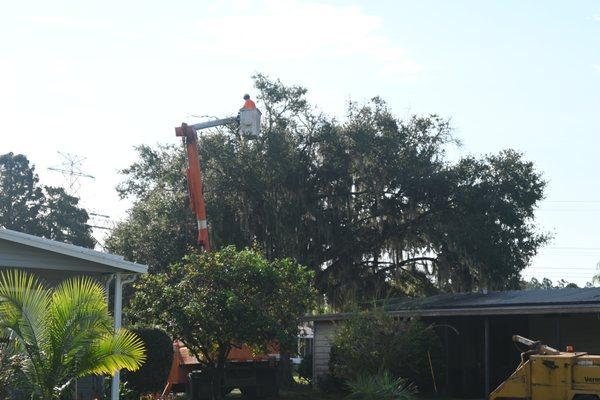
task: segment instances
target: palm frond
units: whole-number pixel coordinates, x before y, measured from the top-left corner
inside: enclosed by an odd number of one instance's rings
[[[22,347],[29,355],[35,365],[43,362],[39,349],[43,346],[47,339],[46,319],[50,300],[49,293],[34,276],[19,270],[9,270],[0,272],[0,328],[9,330],[14,337],[16,344]]]
[[[0,326],[9,329],[19,336],[23,340],[30,339],[34,342],[38,334],[44,331],[44,320],[49,302],[49,293],[39,282],[34,276],[19,270],[9,270],[0,272]]]
[[[82,360],[80,376],[92,374],[99,375],[113,375],[117,370],[124,369],[134,371],[140,368],[146,358],[144,342],[134,333],[124,329],[122,329],[115,333],[106,335],[94,343]]]
[[[60,284],[55,290],[52,296],[49,312],[49,335],[53,354],[52,367],[59,369],[61,365],[70,365],[74,367],[78,364],[77,360],[80,349],[90,346],[96,338],[112,330],[112,323],[105,299],[104,289],[89,277],[77,277],[68,280]]]
[[[42,398],[48,398],[59,395],[66,389],[75,378],[92,374],[112,374],[121,369],[137,370],[145,359],[145,351],[142,341],[134,334],[125,330],[114,332],[112,326],[112,319],[109,313],[103,287],[90,278],[84,277],[69,279],[58,286],[52,293],[43,287],[34,276],[18,270],[10,270],[0,273],[0,331],[6,329],[11,335],[11,343],[22,358],[21,371],[31,385],[33,393]]]

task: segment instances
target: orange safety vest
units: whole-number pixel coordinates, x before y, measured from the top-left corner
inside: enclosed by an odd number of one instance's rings
[[[254,102],[250,99],[246,100],[243,106],[243,109],[256,109],[256,106]]]

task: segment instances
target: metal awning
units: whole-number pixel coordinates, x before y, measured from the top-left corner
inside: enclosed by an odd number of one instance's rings
[[[127,261],[121,256],[47,239],[7,229],[0,229],[0,267],[9,268],[24,268],[67,271],[74,272],[97,273],[147,273],[148,266]]]

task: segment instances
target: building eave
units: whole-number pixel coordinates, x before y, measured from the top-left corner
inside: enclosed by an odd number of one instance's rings
[[[86,248],[56,241],[6,229],[0,229],[0,240],[3,240],[62,255],[91,262],[110,267],[125,273],[147,273],[148,266],[127,261],[123,257]]]
[[[565,304],[526,306],[494,307],[486,307],[435,309],[414,309],[386,311],[390,315],[400,317],[440,317],[463,316],[489,316],[512,315],[529,315],[552,314],[600,313],[600,303],[592,304]],[[304,316],[301,321],[306,322],[329,321],[338,321],[350,318],[355,313],[334,313],[330,314],[325,314],[308,316]]]

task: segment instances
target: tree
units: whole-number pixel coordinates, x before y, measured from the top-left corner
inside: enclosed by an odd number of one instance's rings
[[[521,282],[521,289],[553,289],[574,288],[578,288],[577,284],[569,282],[561,278],[555,285],[551,280],[547,278],[543,278],[541,282],[533,276],[528,282],[523,280]],[[592,285],[588,282],[585,287],[591,287]]]
[[[121,198],[131,196],[136,199],[125,221],[118,224],[106,240],[105,245],[109,250],[125,257],[148,265],[150,273],[166,271],[170,264],[180,261],[190,248],[196,245],[196,221],[189,209],[185,173],[185,160],[183,152],[173,146],[159,146],[156,150],[144,145],[137,148],[140,160],[122,172],[133,177],[117,187]]]
[[[0,227],[86,247],[92,247],[96,244],[91,233],[91,228],[87,223],[89,217],[86,211],[79,206],[79,199],[69,195],[62,188],[39,185],[39,180],[34,168],[25,156],[8,153],[0,156]]]
[[[482,157],[469,156],[451,163],[445,150],[457,143],[448,121],[435,115],[414,116],[405,120],[398,120],[381,99],[376,98],[364,105],[350,103],[346,119],[341,122],[314,111],[305,99],[306,88],[289,86],[257,74],[255,83],[264,112],[263,133],[255,140],[240,136],[235,130],[217,130],[199,138],[199,152],[203,170],[210,234],[215,249],[232,243],[239,247],[258,245],[269,259],[289,256],[314,270],[316,287],[338,308],[390,294],[420,295],[442,291],[500,290],[518,287],[520,273],[548,238],[535,228],[533,210],[544,195],[545,182],[532,164],[516,151],[510,150]],[[182,255],[188,245],[194,245],[194,223],[191,213],[185,211],[186,185],[182,168],[186,163],[180,147],[160,146],[156,148],[141,146],[140,159],[124,172],[126,179],[120,187],[120,194],[134,199],[134,204],[128,218],[118,226],[107,243],[110,248],[136,261],[147,263],[155,270],[160,270]],[[166,223],[165,216],[174,219]]]
[[[535,170],[533,164],[522,159],[522,155],[512,150],[505,150],[496,155],[489,155],[479,159],[467,156],[450,169],[449,210],[441,213],[435,225],[442,229],[435,233],[437,258],[433,266],[437,273],[439,285],[449,287],[453,291],[469,291],[481,287],[493,290],[516,289],[519,285],[521,271],[527,266],[539,247],[547,241],[548,236],[538,234],[532,223],[536,204],[543,196],[545,183]]]
[[[313,294],[310,285],[311,273],[291,259],[280,259],[269,261],[256,251],[249,249],[238,251],[232,245],[212,253],[191,252],[179,263],[175,263],[165,272],[145,275],[136,286],[137,290],[131,305],[134,314],[142,322],[156,324],[169,333],[174,339],[183,342],[194,356],[211,372],[214,384],[214,396],[221,397],[220,389],[226,360],[231,348],[244,345],[264,350],[268,341],[277,341],[283,349],[290,349],[298,333],[298,319],[309,310],[313,300]]]
[[[11,345],[15,347],[22,360],[20,368],[33,390],[33,398],[43,400],[57,399],[78,378],[89,375],[113,374],[123,368],[137,370],[145,359],[143,344],[136,335],[124,329],[114,332],[103,288],[88,277],[75,278],[65,281],[52,291],[45,289],[34,276],[19,270],[9,270],[0,273],[0,329],[7,330],[12,338]]]

